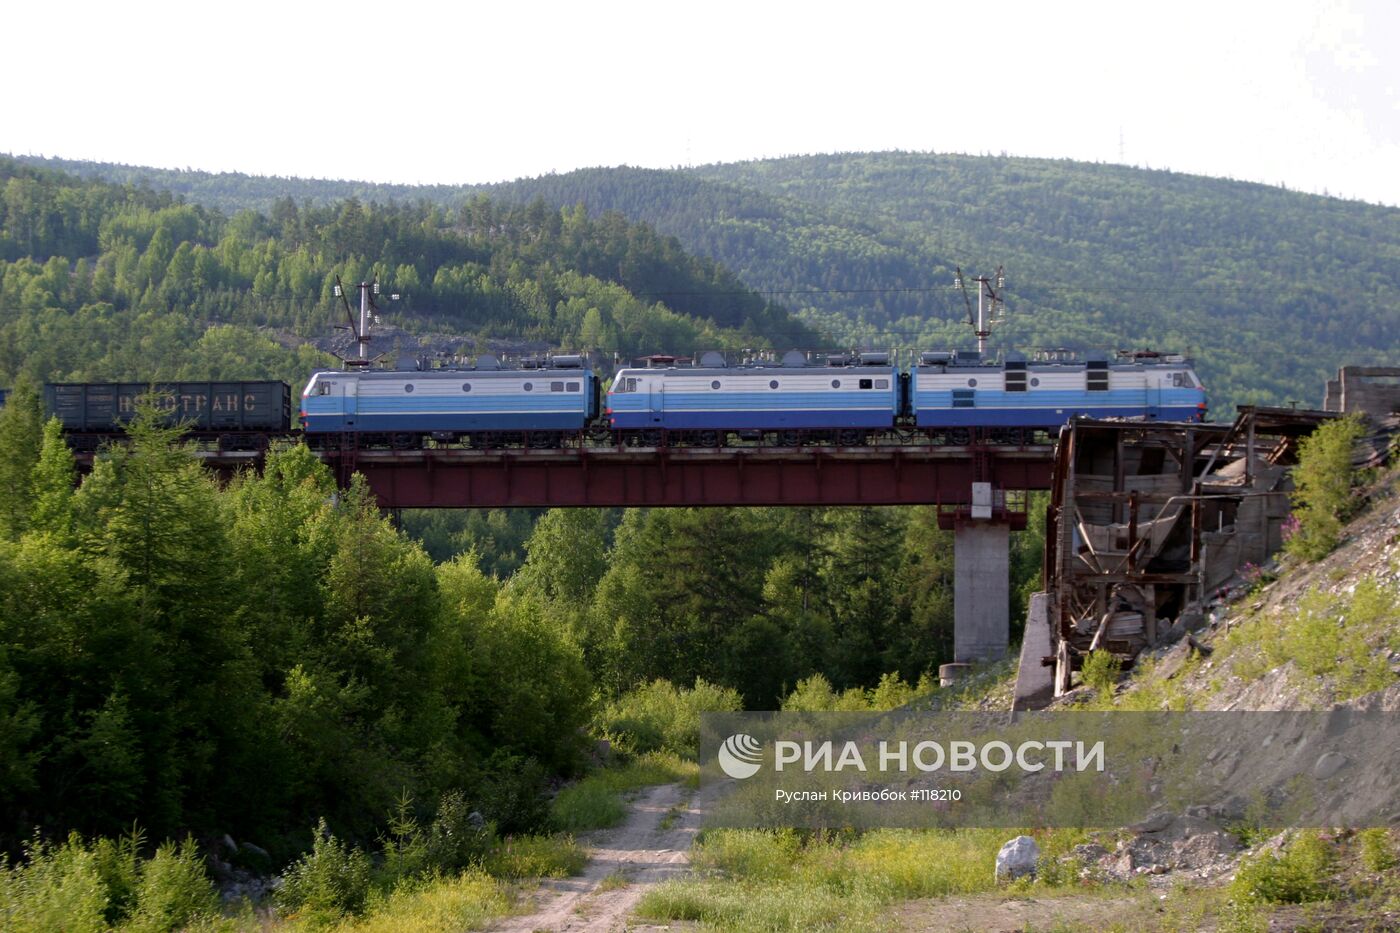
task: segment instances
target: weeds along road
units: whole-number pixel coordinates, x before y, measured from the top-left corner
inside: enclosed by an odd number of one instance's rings
[[[627,922],[627,916],[647,889],[656,883],[684,876],[689,870],[689,851],[702,819],[697,793],[675,783],[647,787],[630,803],[628,817],[621,826],[586,834],[580,838],[588,847],[589,861],[582,875],[552,882],[541,889],[535,911],[510,918],[493,928],[500,933],[533,933],[541,930],[586,933],[643,929]]]

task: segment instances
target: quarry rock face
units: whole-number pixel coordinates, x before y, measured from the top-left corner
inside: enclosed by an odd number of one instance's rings
[[[1040,853],[1039,847],[1033,838],[1023,835],[1014,838],[1003,845],[997,854],[995,873],[997,881],[1011,881],[1024,876],[1035,876]]]

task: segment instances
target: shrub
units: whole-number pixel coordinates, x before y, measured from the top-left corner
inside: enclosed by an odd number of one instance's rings
[[[360,848],[346,845],[331,835],[324,819],[319,822],[314,834],[313,849],[289,867],[283,875],[283,883],[276,893],[277,906],[316,922],[330,922],[362,910],[370,890],[371,876],[371,860]]]
[[[108,899],[95,856],[84,846],[78,834],[73,834],[63,846],[53,847],[35,839],[26,850],[24,863],[12,867],[0,859],[0,927],[12,933],[83,933],[87,931],[98,933],[107,929],[106,915]]]
[[[482,860],[495,842],[495,828],[493,823],[473,820],[473,812],[460,791],[451,791],[444,795],[439,802],[436,815],[428,830],[426,843],[428,864],[443,872],[460,871]]]
[[[1389,830],[1378,827],[1362,831],[1359,835],[1361,861],[1364,867],[1371,871],[1382,872],[1392,869],[1399,863]]]
[[[1324,424],[1299,443],[1299,464],[1291,471],[1295,488],[1292,498],[1297,527],[1284,544],[1288,552],[1308,560],[1316,560],[1331,552],[1339,541],[1342,527],[1352,511],[1351,491],[1354,475],[1351,458],[1353,443],[1364,434],[1359,417],[1350,416]]]
[[[1084,659],[1081,674],[1084,683],[1092,688],[1101,696],[1106,697],[1111,695],[1118,681],[1122,668],[1121,660],[1110,651],[1096,650],[1090,652]]]
[[[742,700],[737,690],[717,686],[698,678],[692,688],[679,688],[662,678],[640,686],[606,705],[594,722],[595,731],[607,736],[621,752],[640,755],[652,751],[666,751],[693,759],[698,755],[701,712],[731,712],[742,710]]]
[[[603,782],[590,777],[562,789],[551,804],[551,815],[553,826],[567,833],[614,826],[621,822],[626,814],[626,808],[619,796]]]
[[[1330,889],[1333,855],[1329,844],[1316,831],[1299,834],[1282,855],[1271,852],[1262,853],[1247,860],[1241,865],[1231,886],[1232,898],[1242,903],[1306,903],[1325,899]]]
[[[512,754],[504,750],[496,750],[487,761],[481,775],[478,796],[482,813],[494,823],[502,833],[524,833],[537,831],[546,827],[549,820],[549,804],[547,796],[548,776],[544,767],[535,759]]]
[[[191,921],[219,915],[219,898],[205,872],[203,861],[199,855],[193,838],[188,837],[179,844],[168,842],[160,846],[153,857],[142,865],[140,881],[136,887],[134,909],[130,921],[131,929],[149,933],[164,933],[186,927]]]

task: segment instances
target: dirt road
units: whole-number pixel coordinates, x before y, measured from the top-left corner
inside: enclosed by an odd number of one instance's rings
[[[588,846],[590,860],[582,875],[549,883],[542,888],[534,913],[513,917],[494,928],[499,933],[534,933],[538,931],[577,933],[605,933],[638,927],[625,919],[649,886],[682,875],[688,870],[688,853],[701,820],[692,793],[675,783],[647,788],[629,804],[629,815],[621,826],[588,834],[580,839]]]

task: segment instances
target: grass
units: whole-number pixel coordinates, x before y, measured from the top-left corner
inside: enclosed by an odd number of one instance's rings
[[[456,931],[482,929],[512,911],[517,901],[508,886],[480,871],[469,871],[452,878],[435,877],[400,886],[386,896],[376,899],[361,917],[345,920],[330,928],[335,933],[452,933]]]
[[[1297,602],[1295,615],[1281,619],[1278,613],[1254,615],[1236,627],[1219,642],[1218,659],[1231,659],[1231,672],[1244,682],[1256,680],[1275,668],[1291,662],[1302,676],[1325,679],[1335,700],[1345,701],[1388,687],[1396,682],[1383,649],[1400,650],[1400,591],[1371,577],[1359,581],[1350,593],[1334,594],[1318,588],[1309,589]]]
[[[652,785],[679,782],[688,787],[698,787],[699,773],[697,764],[668,752],[650,752],[619,766],[602,769],[561,790],[551,805],[551,818],[556,828],[568,832],[578,832],[615,826],[625,818],[626,807],[621,795]]]
[[[626,887],[631,883],[629,878],[621,871],[615,871],[606,876],[599,882],[595,888],[595,892],[601,893],[619,889]]]
[[[497,845],[485,859],[483,866],[486,873],[494,878],[519,879],[560,878],[580,873],[588,861],[586,851],[571,835],[509,837]]]
[[[862,834],[806,834],[791,830],[736,830],[706,832],[692,851],[692,861],[701,877],[664,884],[643,895],[636,913],[646,920],[698,922],[720,930],[860,930],[885,928],[888,918],[881,913],[889,904],[910,899],[975,893],[997,889],[993,868],[997,851],[1016,832],[998,829],[936,831],[880,830]],[[1080,832],[1054,831],[1037,834],[1043,853],[1053,859],[1085,839]],[[1050,892],[1053,886],[1021,884],[1027,891]]]

